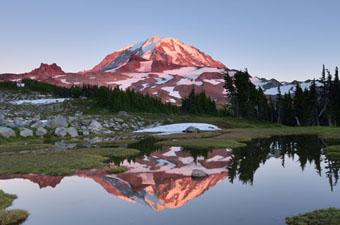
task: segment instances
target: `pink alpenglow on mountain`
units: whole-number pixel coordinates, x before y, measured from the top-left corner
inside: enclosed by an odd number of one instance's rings
[[[226,67],[220,62],[215,60],[210,56],[205,54],[196,48],[185,44],[179,40],[174,38],[161,38],[156,36],[150,38],[143,42],[128,46],[113,53],[107,56],[96,66],[90,71],[95,72],[111,72],[116,71],[139,72],[161,72],[165,70],[183,67],[201,67],[224,68]]]
[[[18,74],[0,74],[0,81],[5,80],[18,81],[22,79],[33,79],[49,83],[56,85],[70,87],[84,84],[114,87],[118,87],[124,90],[129,89],[133,89],[142,93],[161,98],[163,102],[167,102],[175,104],[180,104],[182,99],[188,95],[193,88],[197,92],[203,91],[219,105],[224,105],[226,100],[224,85],[224,74],[227,70],[231,76],[235,74],[236,70],[231,70],[223,64],[193,46],[188,45],[177,39],[173,38],[163,38],[155,36],[136,44],[127,46],[108,55],[97,65],[91,69],[84,72],[72,73],[66,73],[56,64],[41,64],[39,68],[35,69],[28,73]],[[277,88],[279,81],[266,80],[255,77],[251,79],[255,85],[264,89],[264,91],[271,90],[269,94],[273,94]]]

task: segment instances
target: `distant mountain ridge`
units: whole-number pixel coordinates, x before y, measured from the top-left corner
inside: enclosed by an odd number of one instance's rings
[[[142,93],[161,98],[165,102],[169,102],[175,104],[180,104],[182,98],[187,96],[193,87],[197,93],[203,91],[220,105],[225,104],[226,92],[224,88],[224,74],[227,70],[231,76],[235,74],[237,70],[230,69],[219,61],[204,53],[197,48],[186,44],[175,38],[163,38],[156,36],[136,44],[127,46],[108,55],[98,64],[88,71],[76,73],[72,73],[64,72],[61,67],[54,63],[50,65],[42,63],[39,68],[35,69],[30,72],[21,74],[0,74],[0,80],[20,81],[22,79],[33,79],[61,86],[69,87],[75,85],[84,85],[84,84],[114,87],[118,86],[122,89],[133,89]],[[283,94],[294,91],[295,83],[281,82],[274,79],[267,79],[254,76],[250,79],[258,88],[261,87],[266,95],[276,95],[279,85]],[[309,88],[311,81],[299,82],[303,88]]]

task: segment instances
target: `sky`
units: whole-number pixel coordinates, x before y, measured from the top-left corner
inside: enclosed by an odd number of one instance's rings
[[[108,54],[127,45],[142,41],[151,36],[175,37],[186,43],[194,46],[233,69],[247,69],[253,75],[269,78],[275,78],[282,81],[301,80],[317,77],[321,74],[322,63],[332,70],[336,65],[340,65],[340,1],[336,0],[203,0],[115,0],[87,0],[1,0],[0,5],[0,73],[13,72],[17,73],[30,71],[39,66],[41,62],[59,64],[66,72],[75,72],[89,69],[98,63]]]

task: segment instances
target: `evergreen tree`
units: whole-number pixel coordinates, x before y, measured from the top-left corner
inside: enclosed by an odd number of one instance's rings
[[[234,75],[234,83],[236,90],[237,101],[238,103],[239,115],[240,117],[249,118],[256,118],[256,103],[257,95],[256,88],[252,83],[250,80],[250,75],[249,75],[247,70],[243,71],[245,72],[239,71]]]
[[[183,99],[182,102],[181,111],[185,113],[204,115],[204,114],[209,115],[217,115],[217,107],[215,101],[211,100],[208,96],[206,96],[205,92],[202,92],[198,94],[196,94],[194,89],[194,87],[188,96],[188,97]]]
[[[307,109],[306,121],[306,125],[319,125],[318,110],[318,97],[316,87],[315,78],[311,83],[310,90],[306,92],[308,94],[307,98],[306,102],[307,101],[306,105]]]
[[[276,108],[277,116],[276,114],[277,123],[282,123],[283,106],[282,105],[283,101],[282,103],[282,96],[280,84],[277,88],[278,92],[276,101]]]
[[[296,123],[297,126],[301,126],[304,122],[305,108],[305,102],[304,95],[303,91],[298,82],[296,83],[296,87],[295,94],[293,103],[294,111],[294,115]]]
[[[238,102],[237,98],[236,91],[234,84],[233,78],[230,76],[228,71],[226,70],[224,74],[224,82],[225,80],[224,87],[225,88],[227,95],[227,99],[226,110],[230,112],[231,114],[232,115],[238,117],[239,115]]]
[[[338,67],[336,67],[335,72],[333,84],[333,91],[332,95],[334,111],[334,121],[335,125],[336,125],[340,124],[340,86],[339,75],[339,71]]]

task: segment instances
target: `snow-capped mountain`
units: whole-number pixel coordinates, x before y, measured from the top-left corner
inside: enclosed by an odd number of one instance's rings
[[[121,71],[136,72],[160,72],[165,69],[184,67],[201,67],[224,68],[226,67],[220,62],[205,54],[196,48],[185,44],[176,38],[163,38],[156,36],[154,36],[142,42],[132,45],[126,47],[106,56],[102,61],[91,70],[91,72],[115,72],[119,70]],[[132,63],[139,64],[135,62],[139,62],[140,66],[137,68],[130,67]],[[131,69],[135,69],[135,71],[131,71]]]
[[[115,87],[118,86],[122,89],[133,89],[140,92],[161,98],[164,102],[168,102],[176,104],[180,104],[182,98],[187,96],[193,88],[198,92],[205,91],[207,95],[216,101],[218,105],[224,105],[225,101],[224,78],[224,72],[228,71],[230,75],[235,74],[236,70],[232,70],[217,60],[206,54],[194,47],[186,44],[175,38],[170,38],[152,37],[144,41],[133,45],[127,46],[108,55],[97,65],[88,71],[76,73],[65,73],[58,65],[54,64],[49,65],[43,64],[38,68],[28,73],[20,74],[0,74],[0,80],[9,80],[16,81],[27,78],[38,80],[62,86],[69,86],[86,84]],[[277,94],[277,87],[281,84],[281,90],[283,94],[289,91],[294,91],[295,83],[280,82],[274,79],[268,80],[263,78],[251,77],[252,81],[257,87],[261,87],[267,95],[273,95]],[[301,82],[301,86],[308,88],[311,82],[310,80],[305,82]]]

